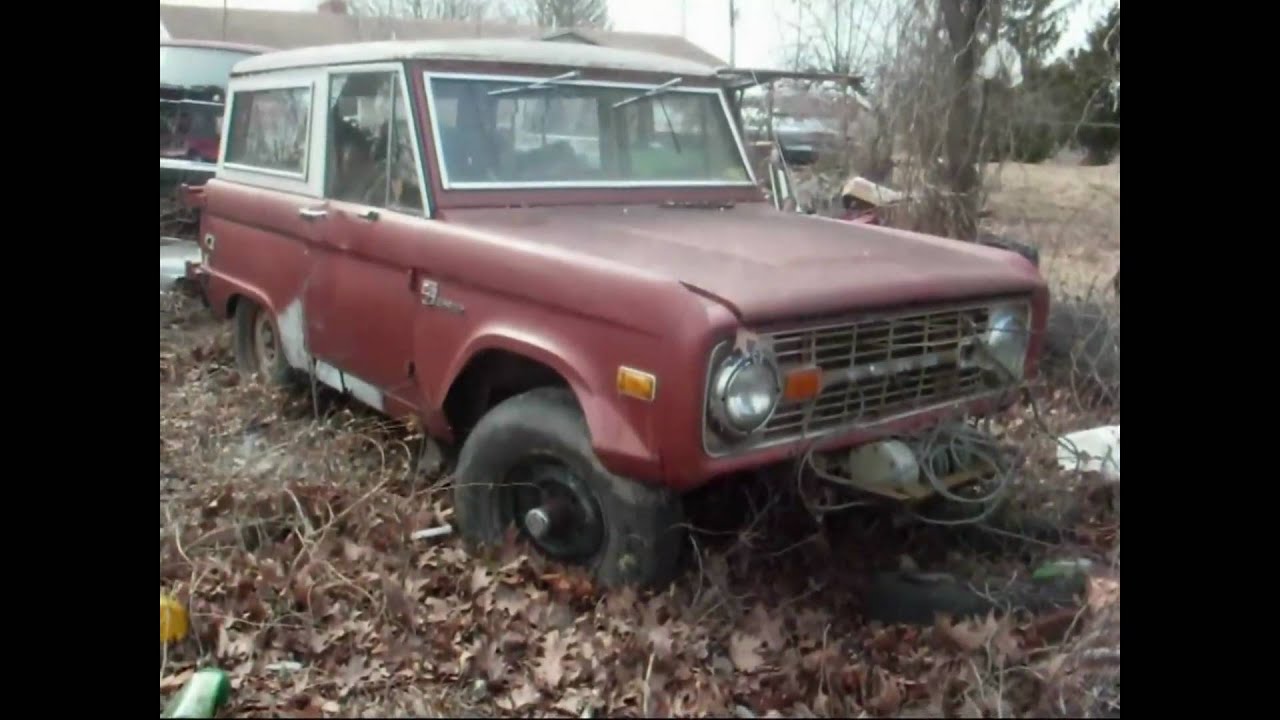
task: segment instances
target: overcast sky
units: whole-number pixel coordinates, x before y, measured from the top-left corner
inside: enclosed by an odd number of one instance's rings
[[[615,30],[679,34],[683,26],[687,38],[726,61],[729,56],[728,0],[609,0],[609,11]],[[781,66],[784,50],[779,11],[787,6],[786,0],[735,0],[738,14],[736,64],[743,67],[769,68]],[[1113,0],[1061,0],[1060,6],[1069,6],[1067,26],[1063,35],[1060,52],[1082,43],[1090,26],[1106,13]],[[314,10],[318,0],[226,0],[227,7],[288,10]],[[167,4],[222,6],[224,0],[170,0]]]

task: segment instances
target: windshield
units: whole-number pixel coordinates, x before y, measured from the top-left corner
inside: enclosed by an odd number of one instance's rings
[[[167,46],[160,46],[160,84],[184,87],[196,87],[215,86],[223,89],[227,86],[232,66],[253,54],[221,49]]]
[[[671,87],[640,98],[656,86],[623,87],[559,82],[537,86],[534,78],[518,81],[470,78],[430,77],[435,136],[447,187],[573,186],[716,185],[751,183],[718,91]]]

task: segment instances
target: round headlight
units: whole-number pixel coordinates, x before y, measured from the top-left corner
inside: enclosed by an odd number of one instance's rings
[[[1026,307],[1021,305],[996,306],[991,312],[986,340],[988,354],[991,360],[1009,371],[1015,378],[1022,379],[1025,358],[1029,342],[1029,332]]]
[[[780,397],[780,384],[776,365],[762,353],[754,352],[749,354],[735,353],[721,363],[712,386],[711,408],[714,416],[727,429],[744,434],[753,432],[761,427],[771,415]]]

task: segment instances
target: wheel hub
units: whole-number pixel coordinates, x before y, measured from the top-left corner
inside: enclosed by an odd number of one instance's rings
[[[555,460],[540,458],[517,468],[512,479],[514,516],[521,528],[543,552],[554,557],[567,560],[578,559],[596,553],[603,541],[604,532],[600,513],[595,500],[569,468]]]
[[[259,370],[265,371],[274,365],[278,351],[278,342],[274,327],[269,317],[265,312],[259,311],[255,320],[254,336],[256,353],[259,366]]]

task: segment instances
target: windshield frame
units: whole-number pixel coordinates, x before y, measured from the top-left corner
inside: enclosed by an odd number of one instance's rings
[[[439,118],[432,79],[521,83],[532,83],[546,79],[546,75],[493,72],[453,72],[428,69],[422,71],[423,86],[427,107],[435,163],[442,191],[509,190],[621,190],[635,188],[758,188],[757,181],[740,129],[735,122],[723,87],[710,85],[682,84],[663,89],[661,94],[684,93],[716,96],[724,119],[731,133],[739,162],[747,177],[741,181],[712,179],[671,180],[495,181],[450,181],[439,126]],[[554,86],[578,86],[627,89],[645,92],[671,80],[669,75],[653,82],[632,82],[605,80],[582,77],[556,82]]]

